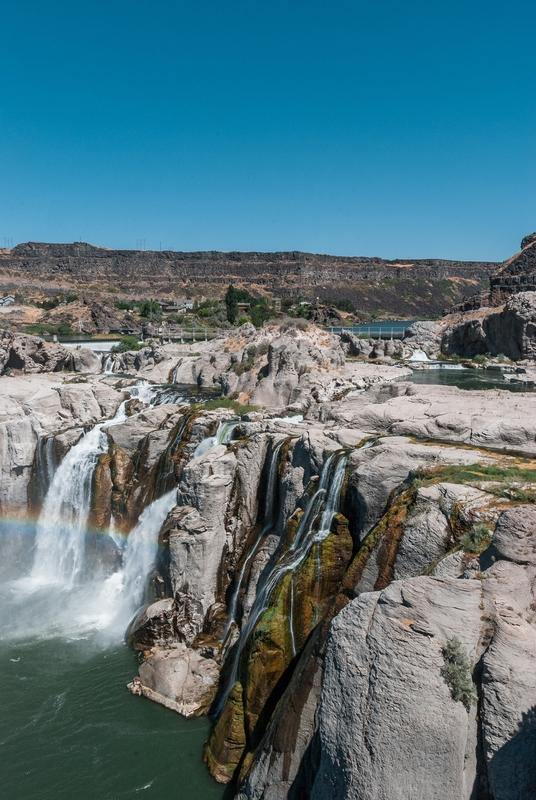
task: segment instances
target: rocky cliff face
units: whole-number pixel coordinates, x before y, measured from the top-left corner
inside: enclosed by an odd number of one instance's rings
[[[523,798],[533,794],[534,716],[536,685],[531,666],[536,650],[536,632],[533,624],[534,540],[536,533],[536,514],[533,507],[521,506],[500,515],[493,540],[494,563],[482,555],[481,569],[467,580],[422,577],[394,582],[381,592],[371,592],[351,602],[333,622],[327,646],[326,669],[318,720],[318,768],[309,797],[406,798],[415,795],[448,798],[490,797],[499,798]],[[463,704],[444,677],[446,647],[456,637],[467,655],[475,688],[474,700]]]
[[[406,330],[403,345],[413,348],[420,347],[430,358],[437,358],[441,353],[448,356],[458,355],[463,358],[473,358],[477,355],[489,354],[493,356],[502,355],[514,361],[534,360],[536,356],[536,291],[520,291],[512,294],[503,306],[485,308],[448,315],[438,322],[417,322]]]
[[[81,243],[63,244],[27,243],[0,253],[0,282],[7,288],[21,283],[36,288],[62,290],[91,288],[103,291],[111,285],[123,291],[149,297],[177,291],[220,296],[230,282],[263,294],[282,296],[306,295],[327,300],[348,297],[361,309],[368,312],[379,309],[405,315],[440,313],[449,302],[473,291],[481,281],[486,281],[497,265],[491,263],[404,259],[389,261],[379,258],[329,256],[296,252],[260,253],[117,251]]]

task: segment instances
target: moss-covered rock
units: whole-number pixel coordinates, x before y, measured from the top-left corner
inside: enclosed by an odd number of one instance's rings
[[[212,775],[221,783],[226,783],[230,781],[241,758],[246,744],[244,721],[244,712],[242,694],[242,687],[240,683],[236,683],[232,689],[226,704],[209,741],[205,746],[204,759]]]

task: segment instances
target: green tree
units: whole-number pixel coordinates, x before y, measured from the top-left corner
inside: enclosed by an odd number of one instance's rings
[[[139,304],[138,308],[138,312],[140,316],[150,321],[161,321],[162,317],[162,310],[160,305],[154,301],[149,300],[145,300]]]
[[[226,292],[225,297],[225,302],[227,313],[227,318],[230,323],[234,324],[238,316],[238,292],[232,284],[230,284]]]
[[[122,353],[128,351],[138,351],[142,348],[136,337],[126,335],[121,338],[119,343],[111,348],[111,351],[117,353]]]

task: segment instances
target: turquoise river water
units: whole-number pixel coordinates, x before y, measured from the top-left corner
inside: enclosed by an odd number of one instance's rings
[[[143,698],[131,695],[125,686],[137,671],[137,656],[124,645],[116,644],[104,649],[88,639],[49,638],[0,642],[0,709],[1,796],[6,800],[147,800],[220,800],[225,790],[209,776],[202,761],[202,747],[210,731],[208,718],[188,720]]]

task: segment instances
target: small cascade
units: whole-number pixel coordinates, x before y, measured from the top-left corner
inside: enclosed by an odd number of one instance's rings
[[[263,613],[268,607],[274,590],[285,575],[297,569],[307,557],[312,547],[328,536],[333,519],[339,508],[340,496],[347,465],[347,456],[340,452],[331,455],[324,464],[319,485],[316,491],[310,499],[300,522],[293,543],[280,559],[275,561],[272,568],[258,585],[256,596],[249,616],[241,632],[240,637],[232,653],[232,661],[227,684],[219,699],[217,713],[221,711],[237,678],[241,655],[248,640]],[[321,511],[319,528],[315,532],[315,523]],[[292,620],[290,624],[293,637]]]
[[[35,496],[32,501],[41,505],[46,495],[54,476],[55,469],[54,440],[54,436],[46,436],[40,438],[37,443],[36,449],[34,471],[34,490]]]
[[[36,529],[35,555],[30,577],[36,584],[72,584],[82,567],[87,522],[90,510],[93,475],[100,456],[108,451],[108,440],[102,428],[123,422],[126,418],[124,401],[120,406],[113,420],[100,423],[87,433],[69,451],[57,469],[46,495]]]
[[[153,500],[170,491],[174,482],[175,466],[174,456],[176,455],[178,447],[182,439],[189,418],[186,413],[182,418],[177,426],[176,432],[164,453],[160,456],[153,493]]]
[[[426,362],[430,361],[428,356],[421,348],[416,348],[411,355],[407,360],[410,362]]]
[[[103,372],[106,374],[113,374],[115,365],[115,359],[112,355],[108,355],[105,359],[103,365]]]
[[[155,405],[176,404],[180,404],[188,401],[188,397],[187,390],[180,390],[175,387],[168,387],[160,391],[154,402]]]
[[[233,422],[226,421],[219,423],[218,428],[215,435],[204,439],[198,444],[194,452],[193,459],[203,455],[211,449],[222,444],[227,444],[231,442],[233,433],[235,429],[240,423],[239,421]]]
[[[161,387],[158,385],[152,384],[145,380],[140,379],[136,382],[135,386],[129,387],[130,397],[139,399],[142,402],[152,406],[154,405],[161,391]]]
[[[282,439],[274,448],[271,458],[265,502],[264,525],[258,537],[245,560],[241,569],[232,595],[229,604],[228,612],[229,618],[224,632],[223,639],[225,639],[231,627],[232,623],[238,621],[236,618],[240,592],[244,577],[258,549],[260,544],[265,537],[273,528],[276,521],[275,517],[277,481],[277,472],[278,468],[280,451],[285,439]]]

